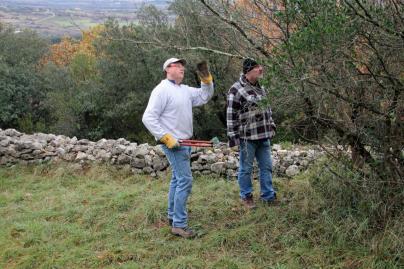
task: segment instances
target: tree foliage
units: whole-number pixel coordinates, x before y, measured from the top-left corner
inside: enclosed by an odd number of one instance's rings
[[[403,157],[402,148],[403,126],[403,59],[404,51],[403,18],[404,10],[398,1],[302,1],[298,0],[276,1],[241,1],[244,5],[248,2],[249,9],[241,9],[226,2],[201,1],[210,11],[241,34],[246,45],[266,63],[268,70],[265,84],[271,89],[272,96],[268,101],[276,111],[281,111],[288,119],[289,126],[293,127],[302,138],[312,142],[330,144],[335,146],[334,154],[337,159],[344,160],[347,151],[351,152],[351,164],[363,173],[363,185],[358,190],[377,193],[371,200],[375,204],[375,220],[382,221],[388,215],[403,208]],[[275,37],[268,31],[256,31],[253,24],[257,16],[266,18],[278,31],[279,35]]]
[[[36,128],[41,129],[45,128],[46,110],[42,102],[45,94],[39,87],[40,78],[37,69],[37,64],[39,60],[46,51],[46,41],[38,36],[35,32],[26,30],[18,33],[11,27],[0,23],[0,125],[2,128],[13,127],[17,127],[23,131],[29,132]]]

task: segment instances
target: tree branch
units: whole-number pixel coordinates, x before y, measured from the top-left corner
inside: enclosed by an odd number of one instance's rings
[[[155,47],[168,49],[173,49],[181,51],[187,51],[191,50],[200,51],[210,52],[215,54],[222,55],[234,58],[242,59],[246,57],[245,56],[238,54],[234,54],[218,50],[205,47],[197,46],[199,47],[184,47],[173,45],[168,44],[164,44],[160,42],[142,41],[124,38],[115,38],[109,37],[108,39],[111,41],[123,41],[132,43],[138,45],[151,45]]]
[[[205,0],[200,0],[201,3],[207,8],[215,15],[220,19],[226,23],[230,25],[236,29],[255,49],[268,58],[270,57],[270,54],[262,47],[257,45],[246,33],[235,21],[231,20],[226,18],[220,14],[215,10],[208,4],[207,4]]]
[[[404,38],[404,33],[401,33],[393,31],[392,30],[381,25],[376,21],[373,18],[365,8],[360,2],[361,1],[355,0],[355,1],[363,11],[366,14],[364,15],[360,14],[358,10],[350,3],[350,1],[345,0],[344,2],[352,9],[354,13],[366,21],[374,25],[388,33],[402,38],[403,40]]]

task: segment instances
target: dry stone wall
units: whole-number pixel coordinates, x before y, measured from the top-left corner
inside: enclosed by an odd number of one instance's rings
[[[18,163],[24,164],[62,161],[73,162],[80,164],[97,163],[108,163],[120,166],[129,166],[134,174],[148,174],[154,176],[163,176],[169,165],[160,146],[132,143],[122,138],[116,140],[108,139],[102,139],[96,142],[85,139],[80,140],[75,137],[71,138],[66,136],[60,135],[37,133],[30,135],[21,133],[14,129],[0,130],[0,165],[12,165]],[[230,178],[235,177],[238,169],[238,152],[227,147],[225,143],[221,143],[213,148],[193,148],[191,159],[192,170],[195,175],[208,175],[212,174]],[[276,144],[272,146],[273,167],[275,175],[291,177],[308,168],[311,163],[322,156],[324,152],[315,147],[308,147],[296,146],[291,149],[284,149]]]

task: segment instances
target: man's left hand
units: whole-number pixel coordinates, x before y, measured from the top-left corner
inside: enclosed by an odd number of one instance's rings
[[[210,72],[209,71],[208,63],[205,61],[203,61],[197,64],[197,71],[196,71],[202,83],[203,82],[204,84],[208,84],[212,83],[213,79],[213,78]]]

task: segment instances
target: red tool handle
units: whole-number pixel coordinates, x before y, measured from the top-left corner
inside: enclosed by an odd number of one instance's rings
[[[203,143],[190,143],[180,142],[180,145],[183,146],[199,147],[213,147],[213,144]]]
[[[192,140],[180,139],[179,142],[182,143],[182,142],[187,143],[202,143],[210,144],[214,143],[210,141],[198,140]]]

